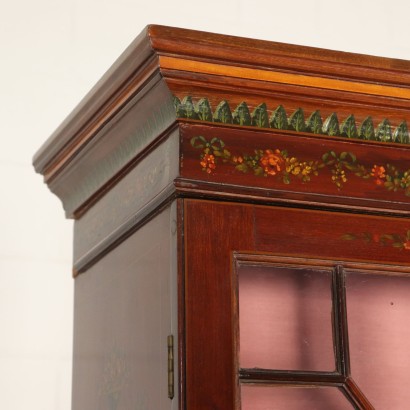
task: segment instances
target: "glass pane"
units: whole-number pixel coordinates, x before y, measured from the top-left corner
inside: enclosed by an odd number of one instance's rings
[[[336,410],[351,410],[354,408],[340,390],[335,387],[305,387],[246,385],[241,385],[241,409],[244,410]]]
[[[331,289],[332,276],[331,272],[296,268],[241,266],[238,271],[239,289],[239,318],[240,336],[239,361],[242,368],[257,368],[289,370],[334,371],[335,365],[332,331],[332,312]]]
[[[406,410],[410,408],[410,389],[408,385],[410,378],[410,278],[359,274],[348,274],[346,282],[348,323],[352,377],[376,409],[385,410]]]

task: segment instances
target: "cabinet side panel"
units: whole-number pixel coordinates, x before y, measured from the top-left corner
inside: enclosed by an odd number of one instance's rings
[[[178,409],[177,396],[172,401],[168,397],[168,376],[167,335],[174,334],[174,345],[178,344],[176,322],[172,317],[176,314],[176,288],[172,283],[176,277],[176,208],[174,203],[93,266],[85,273],[76,277],[75,290],[74,359],[73,378],[73,410],[94,409],[108,410],[167,409]]]
[[[79,219],[75,221],[74,230],[75,241],[74,248],[74,262],[77,264],[91,254],[100,252],[119,237],[128,228],[142,219],[173,192],[173,179],[177,176],[179,163],[176,159],[179,154],[179,133],[175,131],[152,152],[144,158],[122,179]]]

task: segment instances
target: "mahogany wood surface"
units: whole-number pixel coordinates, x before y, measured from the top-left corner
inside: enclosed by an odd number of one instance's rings
[[[122,267],[132,282],[136,278],[126,260],[138,261],[145,248],[144,231],[153,244],[157,233],[165,228],[172,237],[169,259],[178,269],[178,277],[171,277],[170,292],[178,297],[178,328],[177,381],[179,410],[239,410],[241,383],[310,386],[330,386],[340,390],[354,409],[370,410],[374,407],[351,375],[345,284],[346,269],[376,275],[410,277],[410,145],[408,129],[410,122],[410,62],[406,61],[304,47],[161,26],[148,26],[138,37],[36,154],[33,164],[50,188],[62,201],[67,217],[75,219],[74,273],[79,286],[90,278],[98,284],[100,273],[107,283],[115,282],[116,266]],[[331,274],[332,326],[336,371],[287,371],[275,369],[239,368],[238,307],[239,303],[235,269],[238,263],[256,265],[323,267]],[[82,350],[81,339],[92,341],[97,335],[82,317],[77,324],[82,334],[75,336],[78,349]],[[176,218],[158,227],[154,222],[175,198],[177,203]],[[87,289],[76,300],[76,312],[90,308]],[[95,401],[84,385],[75,387],[87,403]],[[93,308],[93,313],[105,332],[106,320]],[[175,408],[176,402],[162,400],[161,408]],[[125,295],[134,302],[133,296],[122,282]],[[110,313],[104,297],[98,302]],[[77,355],[77,370],[85,365]]]
[[[188,56],[198,60],[209,61],[233,62],[245,66],[258,66],[286,71],[316,73],[330,77],[358,78],[367,81],[376,80],[386,84],[409,84],[408,73],[403,75],[410,67],[409,62],[402,60],[383,58],[351,53],[347,53],[310,47],[292,45],[232,36],[222,36],[217,34],[160,26],[149,26],[149,33],[154,48],[161,54]],[[386,75],[382,74],[381,70],[386,71]]]
[[[235,285],[233,270],[235,255],[240,255],[242,263],[248,260],[263,264],[275,259],[281,265],[314,263],[312,266],[334,266],[338,279],[335,283],[335,338],[341,340],[336,353],[340,364],[336,373],[262,371],[257,369],[239,369],[239,378],[244,381],[286,384],[287,383],[342,386],[349,400],[361,409],[373,409],[365,396],[350,378],[350,371],[344,289],[341,266],[372,272],[399,272],[407,277],[410,273],[409,267],[410,253],[406,237],[402,235],[404,242],[402,247],[380,240],[385,232],[396,232],[408,229],[400,218],[347,214],[336,212],[288,209],[270,206],[249,205],[186,199],[184,218],[185,251],[186,377],[185,392],[187,409],[237,409],[239,404],[238,389],[238,378],[231,378],[238,372],[236,354],[237,347]],[[359,236],[367,230],[370,238]],[[308,262],[313,258],[320,258],[315,262]]]
[[[206,126],[194,123],[181,123],[181,130],[183,161],[180,174],[186,184],[201,187],[201,182],[212,185],[221,192],[233,187],[232,190],[238,192],[242,186],[251,190],[254,196],[264,197],[270,200],[296,200],[319,205],[360,207],[365,210],[370,208],[384,210],[391,213],[397,212],[408,215],[410,211],[410,198],[404,189],[390,190],[384,185],[386,178],[379,179],[376,174],[371,175],[375,165],[383,166],[387,170],[388,164],[404,171],[410,170],[410,145],[390,144],[308,134],[274,130],[264,130],[245,127],[218,125]],[[275,167],[267,166],[267,172],[260,173],[261,164],[257,163],[254,168],[250,165],[242,169],[241,161],[246,163],[246,156],[255,156],[255,150],[262,150],[264,156],[269,149],[272,157],[275,153],[279,164]],[[293,169],[286,173],[286,168],[291,166],[293,157],[295,162],[318,162],[317,175],[311,172],[306,180],[302,179],[302,168],[299,164],[300,171]],[[224,156],[215,156],[212,169],[201,166],[203,154],[207,148],[206,143],[218,147],[217,153],[230,152]],[[347,154],[342,165],[345,179],[335,180],[335,167],[343,152]],[[364,176],[357,176],[363,169],[368,169]],[[323,162],[323,155],[329,155],[325,166]],[[332,162],[331,151],[338,157]],[[210,147],[210,154],[216,151]],[[223,148],[218,148],[223,143]]]
[[[49,167],[51,162],[55,162],[57,156],[62,149],[65,152],[71,150],[73,145],[81,145],[83,130],[99,121],[107,122],[107,113],[114,107],[118,106],[118,101],[122,100],[121,94],[127,93],[127,88],[128,82],[134,73],[143,66],[146,61],[149,61],[153,53],[149,43],[145,39],[147,35],[145,29],[130,45],[87,95],[50,137],[43,146],[36,154],[34,158],[35,167],[37,171],[42,172]],[[104,106],[104,110],[100,109]]]
[[[230,274],[232,261],[230,252],[237,249],[251,249],[253,245],[253,211],[251,206],[224,205],[224,213],[217,203],[186,201],[184,218],[185,248],[185,263],[186,365],[186,408],[199,410],[206,409],[234,409],[235,390],[234,381],[237,377],[234,373],[233,336],[231,307],[232,303],[231,298],[232,278]]]
[[[224,99],[234,108],[244,100],[251,110],[264,102],[271,111],[281,103],[289,115],[301,107],[307,116],[319,109],[323,119],[336,112],[340,122],[353,114],[358,125],[371,115],[375,127],[386,118],[395,130],[405,119],[410,124],[410,63],[405,61],[324,50],[160,26],[148,26],[132,44],[37,153],[34,160],[36,170],[44,175],[49,188],[63,201],[67,216],[76,218],[112,185],[130,164],[154,141],[156,136],[173,125],[179,116],[173,105],[173,97],[183,98],[190,96],[195,104],[202,98],[207,98],[213,110]],[[135,121],[127,120],[127,113],[133,110]]]

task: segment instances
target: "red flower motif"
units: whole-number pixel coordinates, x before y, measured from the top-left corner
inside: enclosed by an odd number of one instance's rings
[[[259,161],[266,175],[271,175],[271,176],[275,175],[283,169],[284,162],[285,162],[283,157],[279,150],[271,151],[273,150],[265,150],[263,155]]]
[[[403,248],[406,250],[410,250],[410,240],[407,240],[407,241],[403,243]]]
[[[380,234],[373,234],[373,241],[377,243],[381,242],[380,241]]]
[[[205,154],[202,159],[200,163],[200,164],[205,171],[209,174],[214,170],[216,169],[215,159],[214,155],[210,154]]]
[[[376,179],[375,181],[377,185],[383,185],[384,181],[382,180],[386,178],[386,173],[385,175],[386,169],[382,166],[380,166],[374,165],[372,169],[371,175]]]

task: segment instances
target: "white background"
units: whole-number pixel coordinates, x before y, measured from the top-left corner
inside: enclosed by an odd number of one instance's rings
[[[72,221],[65,220],[60,201],[51,194],[30,165],[34,153],[140,31],[149,23],[156,23],[283,42],[406,59],[410,60],[410,2],[406,0],[346,0],[342,1],[320,0],[260,0],[256,1],[232,0],[155,0],[147,1],[133,0],[0,0],[0,185],[1,189],[0,214],[0,408],[6,410],[70,410],[73,290],[71,275]]]

